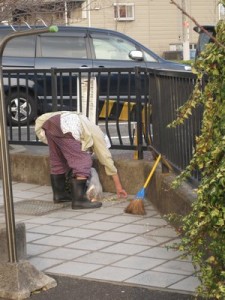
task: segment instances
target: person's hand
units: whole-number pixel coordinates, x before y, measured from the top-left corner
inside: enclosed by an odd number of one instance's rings
[[[118,174],[114,174],[112,177],[114,182],[118,198],[125,198],[127,197],[127,193],[122,187]]]
[[[126,198],[127,196],[127,192],[122,188],[121,188],[117,190],[117,197],[120,198]]]

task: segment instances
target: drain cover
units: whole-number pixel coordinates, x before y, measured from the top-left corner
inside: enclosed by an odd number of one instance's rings
[[[40,200],[25,200],[18,202],[14,203],[14,208],[15,214],[31,215],[38,216],[44,215],[52,211],[58,210],[65,207],[71,206],[71,202],[67,202],[63,203],[55,204],[53,202],[49,202]],[[0,212],[4,212],[4,208],[2,205],[0,208]]]

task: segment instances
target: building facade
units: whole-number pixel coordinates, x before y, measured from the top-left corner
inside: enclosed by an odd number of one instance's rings
[[[170,0],[126,0],[128,1],[114,0],[88,0],[83,2],[79,10],[73,11],[68,19],[68,24],[97,27],[116,30],[126,34],[137,40],[161,56],[169,55],[171,51],[178,51],[182,50],[184,41],[188,41],[190,49],[193,49],[197,40],[197,33],[192,29],[195,25],[193,21],[182,13]],[[218,0],[176,0],[175,2],[182,8],[195,20],[202,25],[215,25],[222,16],[223,12],[219,9]]]

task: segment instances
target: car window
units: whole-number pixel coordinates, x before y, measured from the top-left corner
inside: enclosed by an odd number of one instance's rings
[[[66,37],[56,36],[52,37],[46,36],[40,36],[40,49],[41,57],[54,57],[75,58],[83,58],[83,59],[87,58],[87,52],[85,39],[82,37]]]
[[[206,34],[205,33],[201,33],[199,37],[199,50],[200,52],[203,51],[206,45],[211,42],[211,38]],[[213,34],[212,32],[209,33]]]
[[[143,51],[144,55],[144,60],[147,62],[157,62],[157,60],[151,55],[145,51]]]
[[[7,56],[26,57],[34,57],[35,55],[35,37],[33,36],[29,36],[25,37],[20,37],[14,38],[7,43],[3,53],[3,56]]]
[[[93,43],[95,54],[96,59],[100,59],[119,60],[131,60],[131,58],[129,58],[129,52],[132,50],[136,50],[136,45],[119,37],[107,35],[103,35],[101,36],[92,36],[93,40]]]

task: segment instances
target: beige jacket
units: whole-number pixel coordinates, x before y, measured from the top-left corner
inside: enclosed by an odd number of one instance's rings
[[[117,170],[115,166],[112,158],[111,153],[106,146],[106,144],[103,133],[99,127],[93,123],[85,116],[75,112],[71,112],[59,111],[57,112],[53,112],[44,114],[37,118],[35,124],[35,131],[38,138],[43,143],[47,144],[47,141],[44,130],[42,128],[43,124],[51,117],[57,114],[67,113],[71,113],[78,114],[79,116],[82,127],[81,141],[82,147],[82,151],[86,151],[92,147],[93,151],[101,164],[105,167],[106,174],[111,176],[117,173]]]

